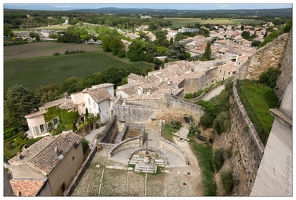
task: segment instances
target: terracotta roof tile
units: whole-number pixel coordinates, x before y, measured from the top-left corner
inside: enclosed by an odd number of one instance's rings
[[[63,156],[65,156],[65,155],[74,144],[79,144],[81,141],[83,137],[76,134],[72,132],[63,132],[62,134],[58,135],[58,137],[53,141],[49,144],[41,151],[28,162],[30,163],[36,167],[49,174],[62,158],[62,157],[56,155],[55,148],[58,148],[59,154]]]
[[[36,196],[47,180],[46,178],[41,178],[43,179],[14,179],[10,180],[10,182],[14,195],[19,196]]]
[[[100,103],[102,101],[107,99],[111,97],[110,93],[104,88],[88,88],[82,91],[84,92],[88,92],[96,102],[96,103]]]

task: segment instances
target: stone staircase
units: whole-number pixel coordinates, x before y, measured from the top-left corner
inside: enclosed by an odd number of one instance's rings
[[[129,157],[131,153],[141,148],[139,147],[132,147],[134,148],[130,148],[122,150],[114,154],[114,155],[109,159],[123,164],[127,164],[128,160]]]
[[[187,128],[181,127],[179,131],[175,133],[172,133],[175,135],[179,137],[188,141],[190,139],[187,138],[189,131]]]

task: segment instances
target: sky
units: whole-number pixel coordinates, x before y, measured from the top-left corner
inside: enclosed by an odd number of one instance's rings
[[[148,1],[152,3],[136,3],[140,1],[132,1],[134,0],[127,1],[121,1],[119,4],[118,1],[111,0],[105,1],[105,4],[103,0],[102,3],[92,3],[97,1],[83,1],[84,3],[75,3],[75,1],[71,1],[71,3],[67,3],[67,1],[50,1],[50,3],[45,2],[45,3],[40,4],[39,1],[29,1],[29,3],[13,3],[13,1],[4,2],[3,5],[4,8],[20,9],[45,10],[62,10],[85,9],[93,9],[105,7],[130,8],[141,8],[164,9],[168,9],[191,10],[207,10],[230,9],[264,9],[287,8],[292,8],[293,4],[288,2],[282,1],[281,3],[277,3],[273,1],[268,1],[268,3],[255,1],[249,0],[248,3],[244,2],[238,4],[231,1],[221,1],[218,3],[211,3],[211,1],[198,1],[200,3],[196,3],[197,1],[182,1],[185,3],[181,3],[177,1],[173,1],[174,3],[170,3],[171,1],[162,0],[158,1]],[[159,1],[161,3],[155,3]],[[122,2],[127,2],[123,4]]]

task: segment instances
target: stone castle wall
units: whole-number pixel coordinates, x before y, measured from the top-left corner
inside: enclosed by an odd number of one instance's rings
[[[231,167],[234,174],[235,180],[239,180],[239,184],[236,184],[233,191],[233,196],[249,196],[255,180],[257,173],[264,151],[264,147],[258,135],[245,110],[240,100],[235,87],[233,87],[233,93],[230,98],[230,110],[231,128],[229,132],[223,133],[219,136],[215,137],[214,148],[231,149],[232,155],[230,159]]]
[[[292,40],[293,33],[291,28],[291,32],[289,34],[287,45],[281,65],[280,64],[279,68],[281,71],[281,73],[277,80],[277,84],[275,89],[278,97],[281,100],[288,84],[291,76],[292,76],[293,60],[293,38]]]
[[[114,108],[114,113],[117,117],[117,120],[120,121],[124,121],[128,123],[132,123],[146,121],[154,117],[155,113],[159,112],[158,111],[158,109],[147,106],[131,105],[115,105]]]
[[[281,66],[286,49],[289,37],[289,33],[284,33],[274,40],[274,41],[267,44],[263,47],[261,48],[255,53],[241,66],[239,70],[238,77],[240,79],[259,79],[259,77],[261,73],[266,71],[271,67],[280,68]]]

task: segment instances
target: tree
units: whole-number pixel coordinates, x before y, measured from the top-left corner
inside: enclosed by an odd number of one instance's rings
[[[40,103],[44,103],[55,100],[59,98],[61,94],[59,90],[59,85],[55,83],[44,86],[39,86],[36,90],[36,94],[40,102]]]
[[[149,29],[152,30],[152,31],[157,29],[157,27],[154,21],[150,21],[149,24]]]
[[[260,45],[261,43],[261,42],[257,40],[253,40],[251,44],[251,46],[255,46],[256,47]]]
[[[61,86],[60,87],[60,92],[62,93],[66,92],[66,93],[70,94],[80,91],[82,89],[79,83],[80,79],[77,77],[72,77],[70,78],[69,78],[62,82]]]
[[[7,109],[8,113],[9,121],[11,121],[15,123],[16,124],[21,125],[25,123],[25,119],[24,116],[30,113],[39,103],[38,99],[34,91],[30,90],[29,88],[25,87],[22,85],[18,85],[16,84],[9,88],[6,94],[5,99],[5,109]]]
[[[174,42],[172,46],[169,47],[168,56],[169,57],[175,59],[184,60],[188,58],[185,49],[186,51],[185,46],[185,44],[180,42]]]
[[[242,38],[246,39],[250,39],[250,32],[248,31],[243,31],[241,34]]]
[[[154,42],[156,46],[160,46],[169,47],[169,41],[167,39],[166,34],[168,34],[163,31],[157,31],[155,32],[156,38],[156,40]]]
[[[244,29],[244,25],[241,25],[241,31],[245,30]]]
[[[167,55],[168,51],[168,48],[161,46],[156,46],[156,54],[159,56],[163,56]]]
[[[284,33],[286,33],[290,32],[290,30],[292,26],[292,21],[290,20],[286,22],[284,28],[283,29]]]
[[[4,36],[13,37],[14,35],[14,34],[7,24],[5,24],[4,27]]]
[[[129,60],[132,61],[139,61],[144,60],[144,52],[146,49],[145,44],[146,43],[141,40],[137,39],[131,42],[133,43],[130,44],[126,55]]]
[[[202,62],[203,61],[211,60],[211,52],[212,54],[211,49],[211,42],[209,42],[208,41],[207,46],[205,50],[205,52],[201,58]]]
[[[183,40],[184,39],[184,35],[182,33],[178,32],[175,36],[174,42],[175,41],[177,42]]]

